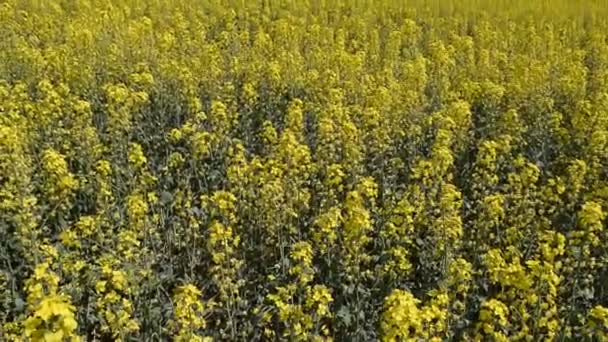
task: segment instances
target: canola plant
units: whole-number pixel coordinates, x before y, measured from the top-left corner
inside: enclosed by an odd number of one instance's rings
[[[4,0],[0,2],[0,341],[605,341],[608,336],[608,10],[604,0],[444,0]]]

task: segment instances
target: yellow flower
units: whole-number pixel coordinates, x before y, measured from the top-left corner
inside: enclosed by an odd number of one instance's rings
[[[140,144],[135,143],[131,143],[130,146],[129,154],[128,158],[129,162],[134,168],[139,169],[143,167],[147,162],[147,158],[145,156],[142,148]]]

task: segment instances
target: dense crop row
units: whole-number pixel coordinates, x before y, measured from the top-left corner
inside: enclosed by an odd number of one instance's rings
[[[124,341],[289,340],[293,341],[604,340],[608,335],[608,24],[605,1],[557,1],[244,0],[221,1],[155,0],[0,0],[0,341]]]

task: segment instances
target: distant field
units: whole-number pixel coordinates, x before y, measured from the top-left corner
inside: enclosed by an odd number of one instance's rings
[[[0,0],[0,341],[608,341],[608,1],[361,0]]]

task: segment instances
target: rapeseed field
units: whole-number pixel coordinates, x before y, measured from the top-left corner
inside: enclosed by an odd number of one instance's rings
[[[603,0],[374,0],[1,0],[0,5],[0,341],[608,341],[608,3]]]

